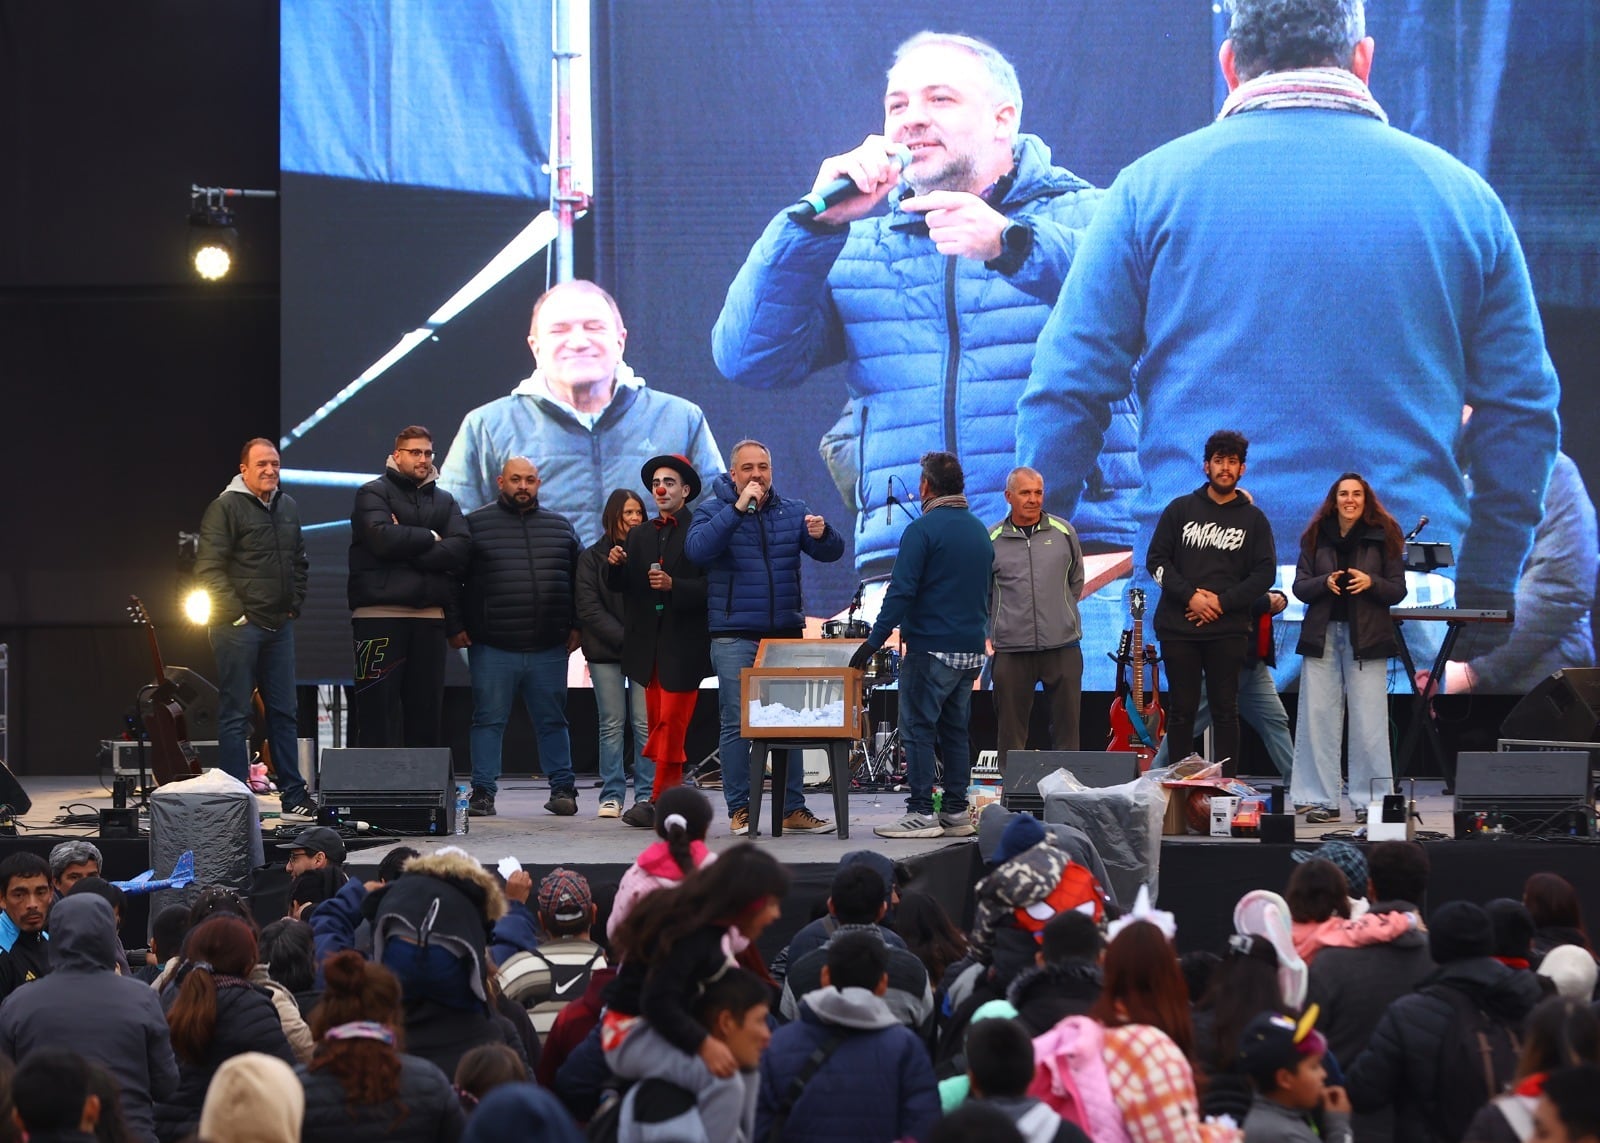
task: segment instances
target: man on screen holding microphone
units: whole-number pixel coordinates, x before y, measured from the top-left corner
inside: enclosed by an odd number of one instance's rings
[[[787,388],[838,362],[848,362],[849,419],[828,435],[845,445],[828,453],[835,480],[858,513],[854,535],[857,567],[864,574],[888,573],[911,512],[902,506],[916,500],[922,454],[946,449],[962,458],[978,516],[997,519],[1007,511],[1000,492],[1013,466],[1016,406],[1030,371],[1034,343],[1068,272],[1079,230],[1087,225],[1101,192],[1051,161],[1049,149],[1037,136],[1019,133],[1022,98],[1014,67],[993,46],[972,37],[922,32],[900,45],[886,79],[883,132],[822,163],[812,197],[772,219],[732,284],[712,337],[715,362],[729,380],[754,389]],[[1140,483],[1131,448],[1137,431],[1131,408],[1113,419],[1101,468],[1091,478],[1074,523],[1085,541],[1131,542],[1131,518],[1125,500]]]

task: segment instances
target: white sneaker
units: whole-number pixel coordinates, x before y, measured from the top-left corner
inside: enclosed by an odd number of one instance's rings
[[[597,814],[598,818],[620,818],[622,811],[621,802],[614,799],[606,799],[600,803]]]
[[[874,832],[877,836],[888,838],[935,838],[944,836],[945,828],[935,816],[908,813],[892,825],[875,827]]]

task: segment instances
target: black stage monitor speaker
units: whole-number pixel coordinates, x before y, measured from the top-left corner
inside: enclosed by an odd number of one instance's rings
[[[0,760],[0,817],[20,816],[28,813],[33,805],[31,799],[19,781],[3,760]]]
[[[1064,767],[1084,786],[1099,788],[1120,785],[1138,778],[1138,756],[1132,752],[1096,751],[1012,750],[1007,754],[1002,801],[1006,808],[1016,811],[1029,811],[1042,816],[1043,799],[1038,792],[1039,779]]]
[[[453,833],[455,806],[451,751],[447,748],[329,748],[320,753],[318,804],[334,822],[361,820],[394,833],[429,836]]]
[[[1508,714],[1501,727],[1501,738],[1539,741],[1574,742],[1600,742],[1600,668],[1566,668],[1556,672],[1536,685]]]
[[[214,684],[190,668],[176,665],[166,665],[165,676],[173,685],[178,698],[183,707],[185,724],[192,742],[217,740],[218,689]]]
[[[1588,751],[1530,751],[1461,752],[1458,756],[1455,795],[1458,808],[1465,802],[1546,802],[1563,807],[1586,803],[1590,800]]]

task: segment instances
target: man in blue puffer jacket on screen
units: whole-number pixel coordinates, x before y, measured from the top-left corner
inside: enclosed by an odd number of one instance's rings
[[[749,777],[749,742],[741,736],[741,669],[752,666],[763,638],[801,638],[804,628],[801,556],[831,564],[844,556],[844,537],[802,501],[779,496],[774,490],[770,449],[755,440],[736,443],[729,457],[729,471],[719,476],[695,513],[683,545],[686,557],[706,570],[708,627],[712,638],[711,657],[719,684],[720,754],[724,794],[734,835],[748,833]],[[825,833],[836,828],[835,824],[816,817],[804,804],[802,765],[790,765],[786,795],[774,790],[774,813],[785,832]]]
[[[833,477],[855,517],[855,563],[863,576],[887,575],[912,512],[903,505],[916,502],[921,455],[942,449],[960,457],[974,513],[986,520],[1005,515],[1004,484],[1015,463],[1017,403],[1026,384],[1037,339],[1102,192],[1052,161],[1050,150],[1038,137],[1019,132],[1022,97],[1014,68],[993,46],[971,37],[923,32],[900,44],[888,75],[883,133],[820,165],[817,187],[849,177],[863,193],[808,219],[779,214],[760,236],[731,287],[713,333],[713,356],[724,377],[755,390],[791,387],[835,363],[848,362],[846,415],[822,443]],[[1134,455],[1138,421],[1131,401],[1118,407],[1097,465],[1076,480],[1073,524],[1089,552],[1130,548],[1134,532],[1129,501],[1141,482]],[[1113,596],[1106,607],[1086,609],[1085,645],[1110,650],[1121,627],[1121,601]]]

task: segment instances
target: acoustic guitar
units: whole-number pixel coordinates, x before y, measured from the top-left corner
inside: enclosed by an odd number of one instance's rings
[[[154,683],[141,690],[139,706],[151,747],[151,769],[158,785],[201,774],[200,756],[190,742],[182,703],[175,684],[167,678],[155,627],[142,601],[136,595],[129,597],[128,612],[134,623],[145,628],[154,670]]]
[[[1119,650],[1119,681],[1118,694],[1110,710],[1111,733],[1107,749],[1113,751],[1131,751],[1139,757],[1140,772],[1148,771],[1164,733],[1165,715],[1159,700],[1159,656],[1155,648],[1144,643],[1143,632],[1145,594],[1142,588],[1133,588],[1129,593],[1131,631],[1124,634],[1123,646]],[[1147,669],[1151,677],[1148,692],[1145,685]],[[1125,666],[1128,678],[1120,678],[1120,670]]]

